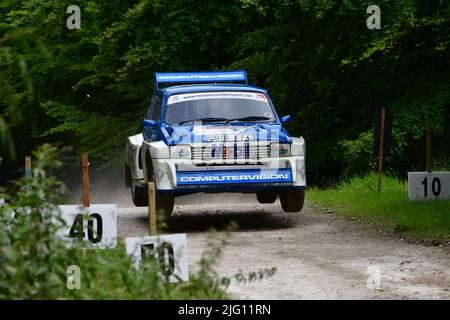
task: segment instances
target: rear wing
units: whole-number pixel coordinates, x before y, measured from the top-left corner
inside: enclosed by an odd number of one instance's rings
[[[183,73],[173,72],[166,72],[162,73],[156,72],[154,75],[155,93],[161,88],[160,84],[179,84],[202,83],[225,83],[236,82],[241,83],[248,84],[247,78],[246,71],[242,70],[235,71],[225,71],[203,72],[187,72]]]

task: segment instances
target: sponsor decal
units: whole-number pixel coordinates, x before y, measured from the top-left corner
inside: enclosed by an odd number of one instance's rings
[[[234,158],[234,146],[229,146],[225,147],[225,156],[228,158]]]
[[[253,135],[251,134],[220,134],[216,135],[207,135],[207,141],[210,142],[214,142],[233,141],[249,141],[253,140]]]
[[[264,174],[260,175],[245,175],[231,176],[227,175],[223,176],[208,176],[200,177],[202,176],[182,177],[181,176],[180,181],[185,182],[200,182],[223,181],[243,181],[241,180],[250,181],[259,180],[288,179],[288,174]]]
[[[239,172],[240,171],[208,172],[177,172],[177,181],[178,185],[187,185],[210,184],[237,183],[249,183],[292,182],[292,176],[291,169],[283,169],[276,171],[266,172],[258,170]]]
[[[250,127],[242,127],[222,126],[208,127],[210,126],[196,125],[194,123],[193,130],[194,135],[201,135],[205,136],[205,140],[209,142],[239,141],[254,141],[254,134],[250,133],[245,133]]]
[[[183,73],[175,72],[159,72],[155,73],[155,93],[159,88],[159,83],[216,83],[233,81],[237,81],[247,83],[247,76],[245,71],[241,70],[239,71],[228,71],[206,72],[187,72]]]
[[[158,170],[156,177],[157,175],[157,179],[159,183],[165,178],[167,178],[167,173],[161,170]]]
[[[192,74],[178,74],[174,75],[168,74],[158,74],[156,80],[159,82],[176,82],[180,81],[184,82],[187,81],[210,80],[236,81],[239,80],[246,80],[245,74],[241,72],[241,73],[208,73],[202,74],[203,73]]]
[[[261,93],[257,93],[256,95],[260,100],[267,101],[267,97],[263,94]]]
[[[240,91],[234,91],[232,92],[209,92],[193,93],[172,95],[168,99],[167,105],[171,105],[171,104],[189,101],[203,100],[208,99],[241,99],[252,100],[262,102],[268,102],[267,98],[264,94],[260,93]]]

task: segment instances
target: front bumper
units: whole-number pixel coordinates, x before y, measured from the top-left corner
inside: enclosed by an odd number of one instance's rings
[[[217,166],[213,165],[201,166],[193,160],[183,159],[152,159],[154,170],[155,168],[156,187],[159,191],[190,192],[190,191],[239,190],[277,189],[294,188],[303,189],[306,185],[305,161],[304,156],[289,156],[291,157],[270,158],[259,160],[257,165],[223,165]]]

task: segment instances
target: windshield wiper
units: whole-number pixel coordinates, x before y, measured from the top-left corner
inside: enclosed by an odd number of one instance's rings
[[[225,118],[211,117],[206,117],[204,118],[192,119],[179,122],[179,125],[189,122],[193,122],[197,121],[208,122],[225,121],[229,120]]]
[[[245,117],[231,119],[229,119],[225,122],[228,123],[232,121],[251,121],[264,120],[268,120],[272,119],[270,117],[262,116],[249,116]]]

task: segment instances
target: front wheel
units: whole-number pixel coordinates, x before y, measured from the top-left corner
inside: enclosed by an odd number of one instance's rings
[[[156,191],[156,205],[157,213],[163,216],[168,217],[172,214],[174,207],[174,197],[172,192],[166,192]]]
[[[303,207],[305,195],[305,190],[302,190],[293,189],[289,190],[284,190],[279,192],[281,205],[284,212],[300,212]]]
[[[139,207],[143,207],[148,206],[148,194],[146,188],[142,187],[133,184],[131,185],[132,195],[132,199],[135,206]]]

